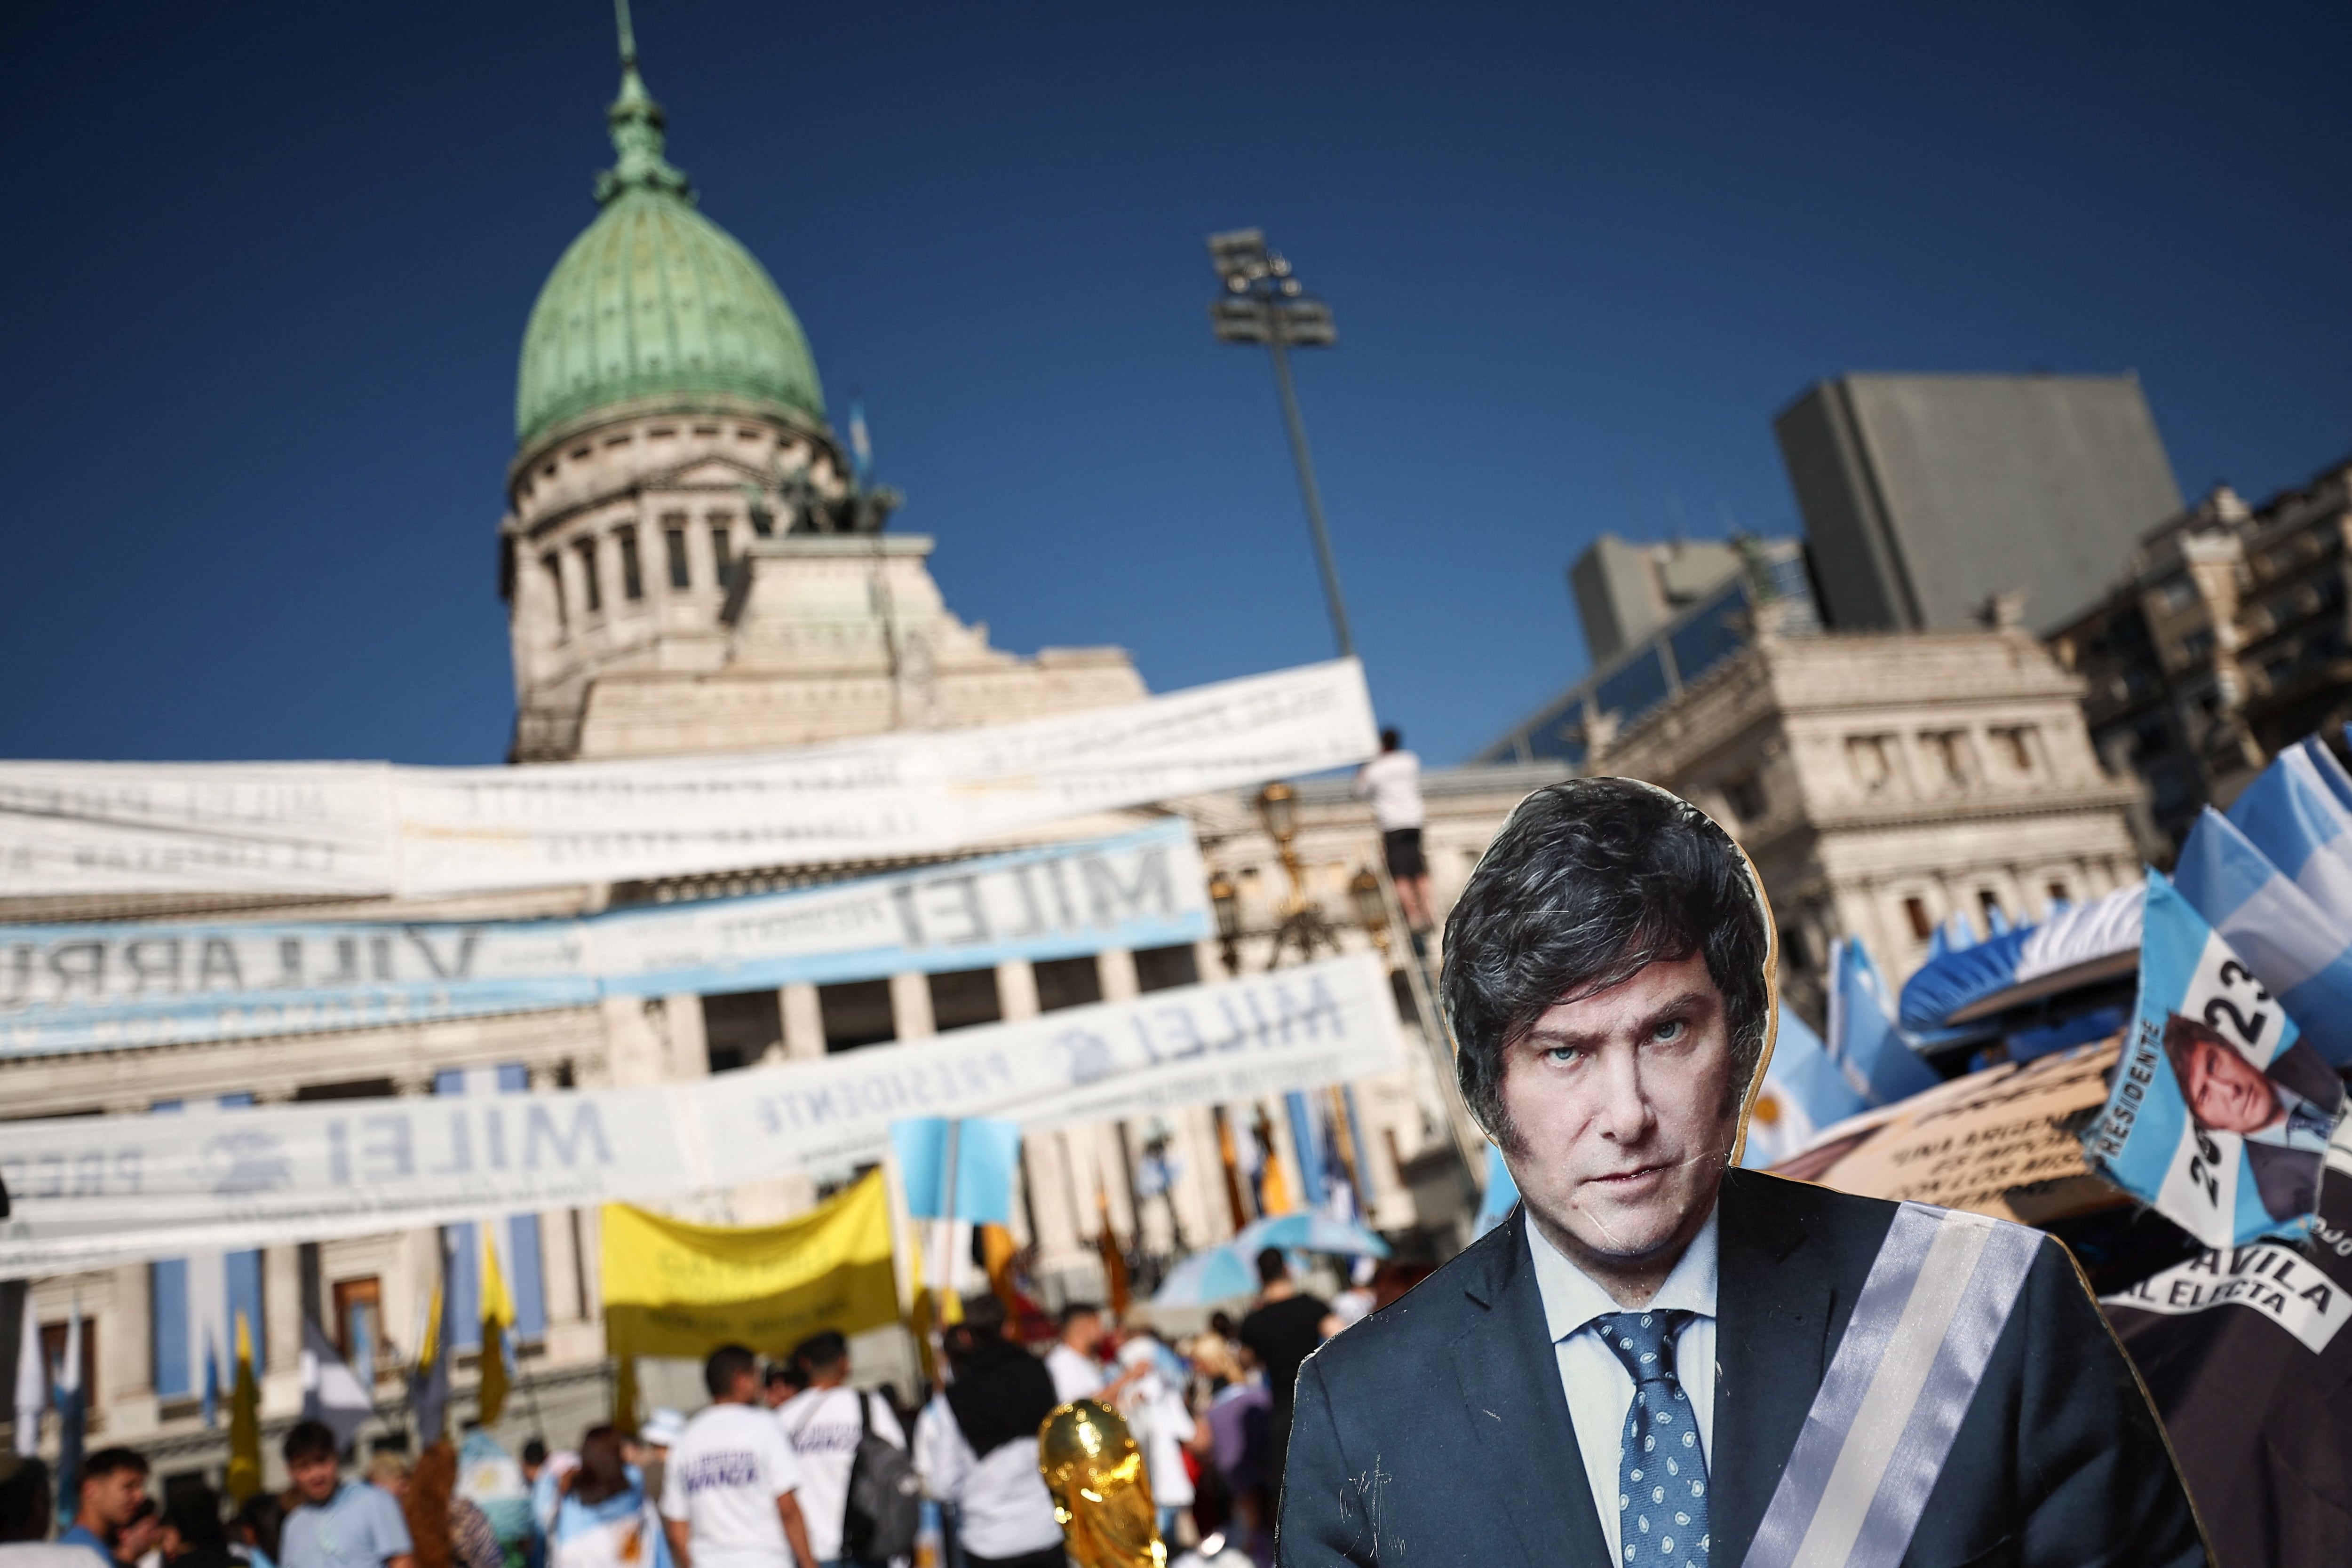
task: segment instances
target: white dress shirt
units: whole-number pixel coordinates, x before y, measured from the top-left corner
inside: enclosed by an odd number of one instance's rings
[[[1619,1499],[1622,1433],[1636,1387],[1633,1377],[1591,1323],[1599,1316],[1627,1311],[1545,1239],[1530,1218],[1527,1226],[1532,1260],[1571,1421],[1611,1562],[1621,1560]],[[1710,1477],[1715,1460],[1712,1430],[1717,1365],[1717,1218],[1713,1212],[1645,1310],[1691,1312],[1674,1341],[1675,1375],[1693,1408]]]

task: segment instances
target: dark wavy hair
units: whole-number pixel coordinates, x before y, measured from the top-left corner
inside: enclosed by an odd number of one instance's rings
[[[1553,1005],[1617,986],[1651,963],[1704,955],[1710,977],[1724,998],[1733,1060],[1732,1103],[1744,1095],[1765,1040],[1769,990],[1763,972],[1769,943],[1743,856],[1720,827],[1687,802],[1633,779],[1576,779],[1539,790],[1520,803],[1484,856],[1446,922],[1442,992],[1462,1092],[1475,1117],[1508,1150],[1517,1143],[1501,1099],[1505,1054]]]

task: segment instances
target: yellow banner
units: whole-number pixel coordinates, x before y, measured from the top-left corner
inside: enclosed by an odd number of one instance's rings
[[[820,1329],[853,1333],[895,1322],[898,1312],[887,1190],[878,1169],[809,1214],[771,1228],[712,1227],[671,1219],[626,1205],[606,1205],[603,1211],[602,1260],[609,1350],[618,1357],[652,1355],[699,1358],[722,1343],[736,1343],[778,1356]]]

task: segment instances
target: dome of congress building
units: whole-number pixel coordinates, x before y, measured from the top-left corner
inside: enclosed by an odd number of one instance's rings
[[[606,115],[618,161],[597,179],[600,216],[566,249],[539,295],[526,329],[518,378],[516,422],[518,446],[529,449],[593,412],[757,413],[822,428],[825,411],[819,377],[801,324],[763,267],[740,243],[695,208],[688,179],[664,158],[664,114],[644,87],[632,52],[625,60],[621,91]]]

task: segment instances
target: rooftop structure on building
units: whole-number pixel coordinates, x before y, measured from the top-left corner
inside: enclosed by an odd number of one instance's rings
[[[2024,594],[2026,624],[2047,632],[2105,589],[2147,530],[2182,509],[2180,495],[2140,384],[2135,376],[1848,374],[1814,385],[1777,418],[1774,430],[1805,522],[1823,622],[1839,630],[1966,630],[1995,596]]]
[[[1475,760],[1488,763],[1551,762],[1572,768],[1583,765],[1591,737],[1635,721],[1743,647],[1764,624],[1797,636],[1818,627],[1801,541],[1741,536],[1727,541],[1635,546],[1604,535],[1569,573],[1594,657],[1591,673],[1483,748]],[[1603,658],[1599,653],[1630,629],[1639,629]]]
[[[2135,771],[2147,783],[2157,829],[2177,848],[2204,805],[2226,807],[2282,747],[2316,731],[2335,741],[2352,715],[2352,459],[2347,458],[2252,508],[2225,486],[2147,533],[2108,591],[2052,631],[2051,647],[2085,683],[2084,705],[2094,743],[2111,766]]]

